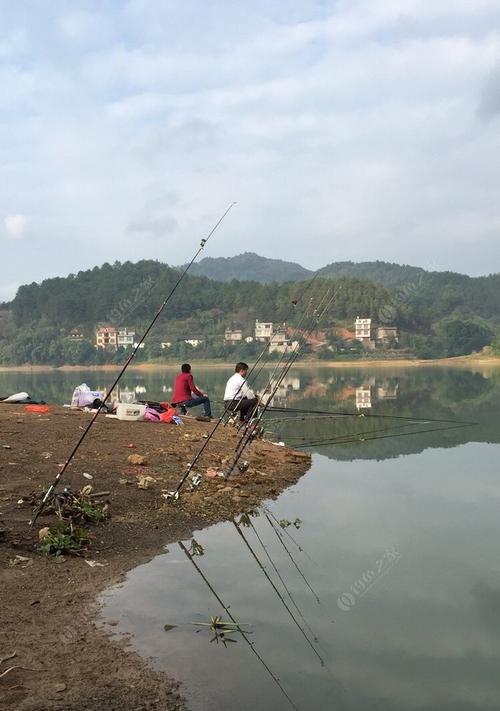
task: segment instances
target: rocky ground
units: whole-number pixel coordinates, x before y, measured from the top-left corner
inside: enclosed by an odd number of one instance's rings
[[[43,514],[32,529],[27,525],[32,513],[32,503],[57,472],[91,415],[54,406],[47,414],[30,414],[21,405],[0,405],[0,710],[5,711],[103,711],[168,711],[185,707],[176,683],[152,669],[123,643],[111,642],[109,635],[94,625],[96,594],[119,580],[127,571],[153,557],[168,542],[189,538],[194,530],[231,517],[269,498],[274,498],[309,468],[308,455],[261,441],[254,442],[244,453],[249,465],[247,472],[233,476],[228,482],[205,478],[196,491],[185,491],[177,504],[167,504],[160,493],[174,488],[184,468],[204,442],[214,425],[186,418],[184,426],[147,423],[121,422],[100,416],[69,469],[61,487],[68,486],[75,494],[87,485],[93,486],[93,493],[110,492],[94,500],[109,504],[109,517],[101,523],[87,525],[91,540],[80,555],[46,556],[38,550],[39,530],[56,521],[54,514]],[[203,475],[210,466],[218,470],[233,451],[239,436],[232,427],[219,428],[196,469]]]

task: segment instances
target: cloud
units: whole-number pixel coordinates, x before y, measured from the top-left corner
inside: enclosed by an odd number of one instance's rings
[[[38,220],[30,228],[30,256],[27,260],[22,240],[12,240],[5,280],[10,284],[21,267],[28,281],[122,259],[156,258],[173,263],[185,262],[194,246],[232,199],[239,203],[209,247],[212,256],[227,256],[247,249],[316,266],[338,259],[383,259],[476,273],[500,271],[500,226],[498,139],[494,118],[499,110],[500,6],[497,0],[406,0],[305,0],[301,3],[253,2],[135,0],[98,5],[77,0],[63,12],[59,3],[24,14],[14,3],[7,9],[0,33],[0,67],[2,116],[0,214],[8,214],[18,203]],[[168,232],[169,240],[155,239]]]
[[[13,239],[21,239],[25,235],[28,225],[28,218],[22,214],[13,214],[5,217],[4,220],[5,233],[8,238]]]

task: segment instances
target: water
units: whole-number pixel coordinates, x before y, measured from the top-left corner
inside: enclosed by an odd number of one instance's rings
[[[318,604],[263,515],[251,519],[309,625],[318,635],[323,668],[230,522],[194,533],[205,554],[194,559],[238,621],[251,624],[253,644],[300,709],[315,711],[329,709],[401,711],[498,710],[500,694],[500,556],[498,552],[500,492],[498,469],[500,422],[500,374],[496,371],[477,372],[426,368],[400,371],[298,369],[274,403],[303,409],[356,411],[356,398],[366,413],[480,422],[457,429],[443,429],[448,425],[428,422],[411,426],[423,433],[396,437],[394,428],[379,432],[391,422],[367,417],[268,423],[269,430],[296,442],[357,435],[377,430],[368,441],[314,446],[311,470],[269,507],[278,519],[301,520],[300,528],[288,527],[305,552],[286,539],[291,554],[322,601]],[[179,546],[175,543],[149,563],[129,572],[125,583],[105,593],[103,619],[119,620],[114,633],[130,633],[133,648],[185,683],[184,691],[193,710],[283,711],[292,708],[238,633],[227,647],[210,641],[210,631],[191,623],[208,621],[214,614],[229,618]],[[37,375],[40,393],[68,391],[84,378],[92,387],[101,385],[102,376],[51,373],[49,382]],[[163,373],[130,374],[127,387],[144,386],[149,397],[159,397],[165,378]],[[227,373],[209,370],[197,372],[197,380],[212,393],[219,392]],[[241,529],[274,581],[281,586],[251,527]],[[0,374],[0,388],[26,389],[22,374]],[[167,633],[163,625],[177,625]]]

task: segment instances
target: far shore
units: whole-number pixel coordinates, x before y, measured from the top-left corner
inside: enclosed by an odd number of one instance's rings
[[[443,367],[481,367],[500,368],[500,356],[474,354],[449,358],[424,360],[414,359],[373,359],[347,360],[343,361],[314,359],[298,360],[295,367],[306,368],[312,367],[316,368],[321,367],[336,369],[371,368],[383,369],[388,368]],[[39,373],[59,371],[63,372],[80,371],[117,371],[121,369],[121,365],[108,364],[104,365],[74,365],[52,366],[44,365],[0,366],[0,372],[26,372]],[[148,362],[129,366],[129,370],[146,371],[153,371],[166,369],[175,370],[179,368],[179,362]],[[192,358],[191,362],[202,368],[227,369],[230,363],[221,361],[199,360]],[[274,367],[276,363],[272,362],[266,367]]]

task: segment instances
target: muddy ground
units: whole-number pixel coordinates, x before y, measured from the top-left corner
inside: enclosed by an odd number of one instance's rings
[[[254,442],[244,454],[251,467],[223,484],[220,478],[205,479],[197,490],[185,493],[177,504],[167,504],[160,493],[174,488],[183,469],[204,442],[203,436],[215,425],[186,418],[184,426],[147,423],[121,422],[100,416],[63,480],[74,492],[91,483],[95,492],[110,492],[101,500],[109,502],[109,519],[89,527],[91,542],[83,555],[53,559],[38,552],[38,530],[56,520],[54,515],[42,515],[33,530],[26,525],[32,514],[32,505],[18,502],[42,491],[56,474],[91,415],[54,406],[44,415],[27,413],[20,405],[0,405],[0,710],[5,711],[71,711],[167,711],[186,708],[176,682],[153,670],[123,643],[112,642],[105,631],[94,626],[97,593],[119,580],[127,571],[153,557],[165,544],[190,537],[194,530],[231,517],[268,498],[274,498],[309,468],[308,456],[261,441]],[[233,451],[238,435],[232,427],[219,428],[205,453],[197,470],[204,473],[208,467],[220,468],[222,461]],[[131,453],[143,456],[147,464],[139,466],[127,462]],[[141,476],[152,477],[147,489],[137,488]],[[96,561],[104,566],[90,567],[86,561]]]

